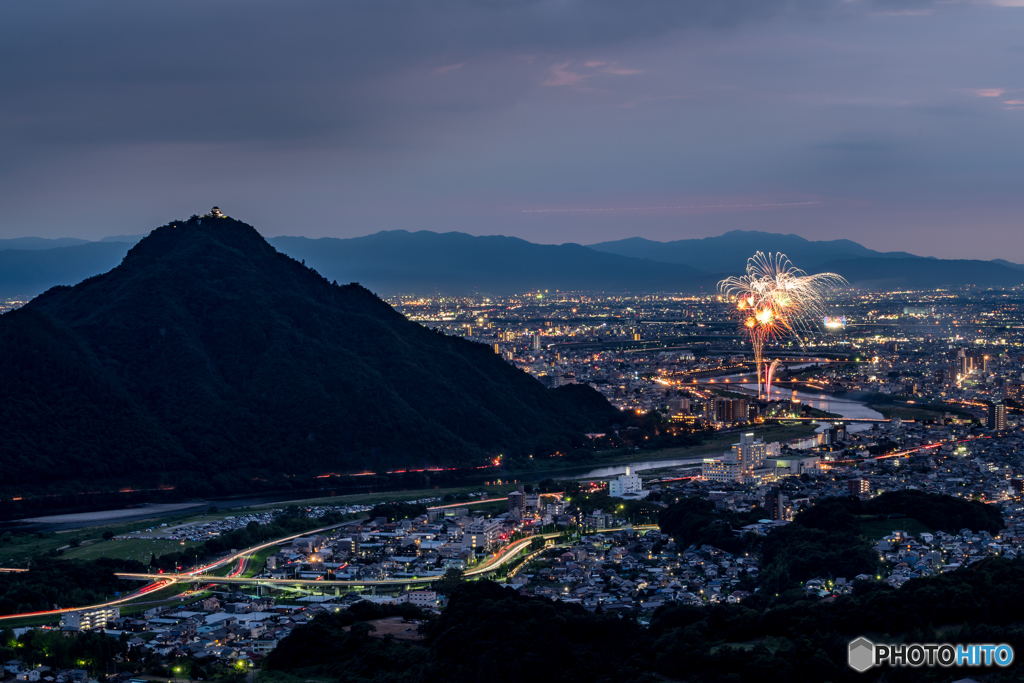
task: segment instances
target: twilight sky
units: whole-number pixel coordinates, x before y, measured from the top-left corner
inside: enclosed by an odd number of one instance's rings
[[[956,258],[1024,258],[1024,0],[420,0],[65,2],[0,3],[0,236],[84,237],[139,233],[216,205],[269,235],[354,236],[396,228],[514,235],[540,243],[593,242],[636,236],[664,240],[715,235],[734,228],[796,233],[812,239],[851,238],[871,248]]]

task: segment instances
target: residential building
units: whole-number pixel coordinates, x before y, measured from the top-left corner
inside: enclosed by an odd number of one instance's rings
[[[92,630],[105,628],[107,623],[120,617],[119,606],[105,607],[89,610],[78,610],[62,613],[60,624],[62,629]]]

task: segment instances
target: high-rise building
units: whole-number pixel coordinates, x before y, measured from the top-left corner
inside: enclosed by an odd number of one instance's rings
[[[625,474],[609,481],[609,496],[614,497],[624,497],[627,493],[631,497],[642,498],[649,494],[649,491],[643,490],[641,477],[639,475],[630,473],[630,468],[627,466]]]
[[[778,442],[767,444],[755,438],[753,433],[741,435],[740,443],[733,445],[730,453],[720,457],[705,459],[702,468],[702,477],[708,481],[746,483],[757,483],[771,478],[772,469],[765,466],[765,458],[779,456],[781,446]]]
[[[540,334],[532,334],[532,350],[536,352],[541,351],[541,338]]]
[[[510,493],[508,497],[508,512],[517,512],[521,515],[525,513],[526,505],[526,495],[523,487],[521,486],[518,490]]]
[[[848,480],[847,485],[850,495],[862,498],[868,497],[870,494],[870,483],[867,479],[859,478]]]
[[[685,415],[690,413],[690,399],[685,397],[670,398],[667,403],[669,410],[672,414],[676,414]]]
[[[720,422],[730,423],[733,422],[746,422],[749,418],[748,414],[747,401],[744,399],[716,398],[714,401],[714,419]]]
[[[1006,429],[1006,408],[1004,403],[1000,401],[992,403],[988,406],[988,411],[987,428],[994,430],[1001,431]]]
[[[775,520],[786,520],[786,498],[778,487],[772,487],[765,495],[765,502],[764,507],[767,512],[770,519]]]
[[[479,518],[472,523],[466,526],[463,535],[463,549],[489,548],[497,541],[500,533],[501,525],[498,520],[494,520]]]

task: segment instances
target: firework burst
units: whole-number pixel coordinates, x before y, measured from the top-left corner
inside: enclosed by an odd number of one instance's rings
[[[802,345],[802,336],[811,332],[816,321],[823,317],[825,298],[829,292],[848,283],[836,273],[809,274],[793,266],[783,253],[768,255],[758,251],[747,263],[745,276],[725,278],[717,286],[724,295],[737,298],[737,311],[743,316],[742,329],[750,339],[754,351],[758,382],[758,391],[761,396],[763,357],[764,344],[770,341],[790,337],[795,338]]]

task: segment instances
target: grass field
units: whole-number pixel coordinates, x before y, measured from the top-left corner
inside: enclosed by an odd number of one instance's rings
[[[701,457],[714,453],[723,453],[729,450],[731,445],[739,442],[739,433],[731,433],[712,437],[699,446],[674,448],[651,451],[643,451],[643,457],[637,456],[635,460],[685,459],[689,457]],[[816,426],[808,424],[796,425],[775,425],[767,427],[757,427],[751,429],[757,437],[769,442],[778,441],[782,442],[795,438],[804,437],[814,433]]]
[[[490,496],[504,495],[516,489],[518,484],[511,483],[500,485],[481,485],[439,489],[424,489],[361,494],[357,494],[296,500],[286,502],[291,504],[314,505],[345,505],[374,504],[380,502],[387,502],[417,500],[429,497],[442,497],[449,494],[454,495],[485,492]],[[274,503],[259,506],[251,509],[260,509],[280,507],[287,503]]]
[[[915,536],[921,533],[933,533],[932,529],[915,519],[911,518],[899,518],[888,520],[861,520],[861,533],[869,538],[876,541],[897,531],[905,531]]]
[[[0,629],[7,628],[13,629],[33,626],[54,625],[58,624],[60,620],[60,615],[53,615],[49,616],[43,615],[44,616],[26,617],[11,619],[0,620]]]
[[[902,403],[887,403],[883,404],[867,403],[868,407],[874,409],[888,418],[893,418],[897,417],[904,420],[941,420],[946,413],[968,418],[973,417],[972,413],[959,407],[928,404],[916,404],[910,405]]]
[[[260,550],[252,555],[247,569],[244,574],[246,578],[254,576],[264,570],[266,563],[268,557],[278,552],[284,546],[276,545]]]
[[[102,557],[108,557],[137,560],[144,563],[148,563],[152,554],[159,556],[167,553],[180,551],[199,544],[195,542],[185,541],[183,546],[181,541],[138,539],[136,540],[113,540],[107,541],[101,540],[76,548],[72,548],[65,551],[63,557],[70,559],[92,560]]]

